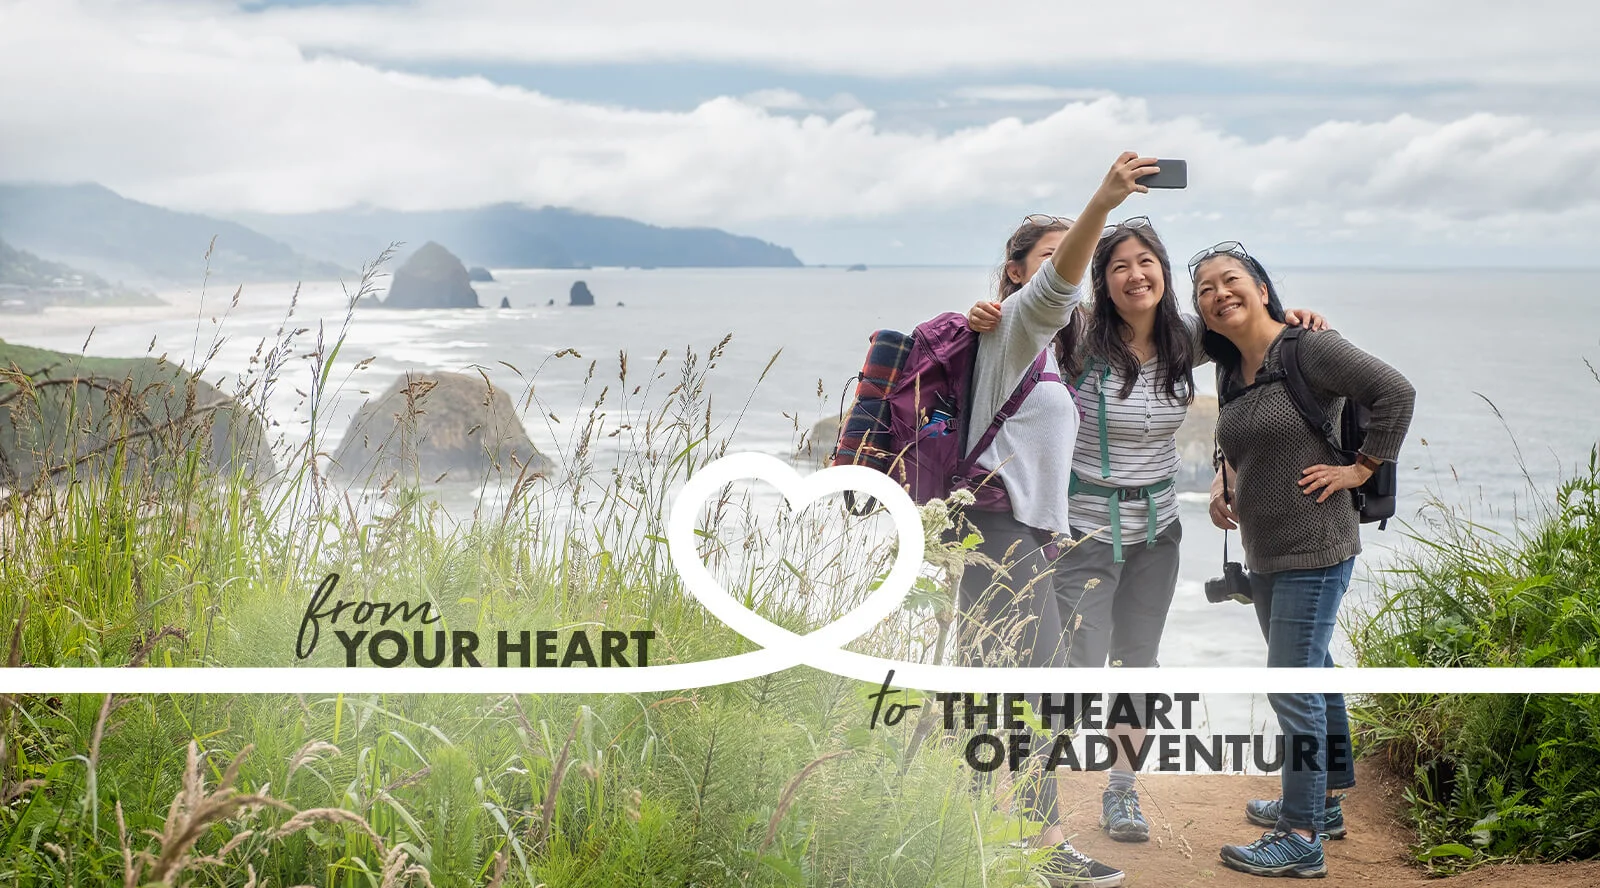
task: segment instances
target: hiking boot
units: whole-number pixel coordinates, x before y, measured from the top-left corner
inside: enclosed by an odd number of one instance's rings
[[[1270,800],[1254,800],[1246,803],[1246,815],[1249,822],[1256,825],[1271,828],[1276,828],[1282,809],[1282,798]],[[1326,838],[1334,840],[1345,839],[1347,832],[1341,805],[1346,795],[1340,794],[1327,797],[1322,834]]]
[[[1295,832],[1267,832],[1259,839],[1245,846],[1226,845],[1220,850],[1221,863],[1232,869],[1258,876],[1304,878],[1323,878],[1327,873],[1321,839],[1307,840]]]
[[[1053,888],[1065,888],[1069,886],[1099,886],[1103,888],[1114,888],[1123,884],[1125,874],[1120,870],[1090,858],[1075,849],[1069,842],[1064,841],[1051,848],[1049,854],[1039,866],[1039,871]]]
[[[1113,840],[1121,842],[1145,842],[1149,840],[1149,826],[1141,812],[1137,792],[1133,790],[1108,790],[1103,793],[1100,826]]]

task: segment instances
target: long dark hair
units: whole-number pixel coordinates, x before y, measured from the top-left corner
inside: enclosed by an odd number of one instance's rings
[[[1060,220],[1041,225],[1026,221],[1008,239],[1005,249],[1005,259],[999,269],[997,295],[996,301],[1003,301],[1022,287],[1022,283],[1012,281],[1009,272],[1014,262],[1020,269],[1025,268],[1026,258],[1046,233],[1065,232],[1069,226]],[[1069,324],[1057,332],[1052,343],[1059,367],[1065,378],[1075,380],[1082,372],[1082,358],[1079,353],[1084,327],[1088,318],[1081,305],[1074,309],[1075,315]]]
[[[1268,295],[1267,309],[1270,317],[1280,323],[1285,323],[1285,312],[1274,284],[1264,267],[1253,256],[1230,253],[1210,255],[1195,266],[1193,281],[1195,285],[1192,298],[1196,312],[1200,312],[1197,285],[1199,271],[1208,263],[1219,258],[1231,258],[1238,262],[1257,285],[1265,287]],[[1220,370],[1237,377],[1242,361],[1242,354],[1232,341],[1223,335],[1207,329],[1202,338],[1203,348]]]
[[[1140,371],[1140,362],[1122,336],[1126,324],[1109,293],[1106,282],[1106,268],[1115,249],[1129,238],[1136,239],[1152,251],[1159,262],[1163,277],[1163,291],[1156,310],[1153,337],[1163,374],[1161,383],[1172,401],[1184,404],[1192,403],[1194,388],[1193,371],[1194,359],[1191,333],[1181,314],[1172,284],[1172,274],[1168,252],[1152,228],[1147,225],[1138,227],[1120,226],[1099,241],[1093,256],[1090,271],[1094,306],[1087,327],[1087,351],[1095,357],[1119,369],[1123,375],[1123,386],[1117,397],[1125,399],[1131,394]]]

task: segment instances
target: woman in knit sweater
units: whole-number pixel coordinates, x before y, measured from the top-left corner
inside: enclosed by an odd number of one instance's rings
[[[1284,381],[1281,344],[1284,314],[1266,269],[1234,241],[1199,253],[1190,263],[1196,307],[1208,329],[1203,345],[1218,367],[1220,412],[1216,434],[1225,460],[1212,491],[1211,516],[1217,527],[1240,530],[1258,619],[1268,642],[1268,667],[1333,667],[1329,649],[1339,608],[1360,550],[1359,515],[1348,492],[1364,483],[1379,464],[1396,459],[1408,428],[1415,400],[1414,388],[1398,371],[1330,331],[1303,334],[1299,345],[1299,366],[1320,410],[1334,418],[1347,397],[1368,408],[1372,417],[1356,463],[1345,466],[1330,442],[1301,416]],[[1246,817],[1273,830],[1249,845],[1222,847],[1222,862],[1230,868],[1262,876],[1317,877],[1326,872],[1321,838],[1344,835],[1342,812],[1326,792],[1355,784],[1348,725],[1342,694],[1268,694],[1290,753],[1282,772],[1283,795],[1279,800],[1250,802]],[[1298,748],[1314,751],[1304,762],[1292,752]]]

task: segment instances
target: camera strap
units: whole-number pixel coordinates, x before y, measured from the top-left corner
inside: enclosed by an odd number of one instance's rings
[[[1221,471],[1223,483],[1223,496],[1225,504],[1231,505],[1231,497],[1227,472],[1227,462],[1225,456],[1221,461]],[[1228,532],[1225,528],[1224,535],[1224,554],[1223,559],[1224,569],[1226,572],[1226,566],[1229,560],[1228,541]]]

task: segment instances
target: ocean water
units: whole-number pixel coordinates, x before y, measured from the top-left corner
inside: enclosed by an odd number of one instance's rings
[[[516,397],[533,385],[523,423],[538,448],[557,459],[571,450],[577,419],[608,388],[605,410],[618,410],[618,397],[652,381],[658,395],[675,386],[687,349],[703,356],[730,334],[709,380],[715,434],[732,434],[737,449],[792,455],[800,430],[837,411],[848,379],[859,368],[871,331],[884,327],[906,329],[941,311],[961,311],[993,291],[992,271],[980,268],[874,268],[866,272],[805,268],[702,270],[495,270],[496,282],[475,285],[486,307],[508,298],[509,309],[394,312],[357,308],[334,377],[342,392],[325,413],[329,452],[368,392],[375,396],[406,370],[480,371]],[[1401,520],[1423,522],[1432,500],[1471,510],[1475,519],[1502,529],[1535,506],[1529,491],[1549,492],[1560,477],[1585,461],[1600,435],[1600,324],[1600,303],[1590,295],[1594,272],[1290,270],[1275,274],[1286,305],[1320,310],[1345,337],[1402,370],[1418,389],[1417,411],[1401,459]],[[48,310],[44,315],[5,317],[0,338],[73,352],[85,347],[95,355],[163,354],[192,366],[221,339],[205,376],[228,390],[262,340],[282,327],[295,284],[247,284],[230,310],[232,287],[166,292],[167,307]],[[1250,608],[1206,603],[1201,584],[1220,570],[1222,534],[1209,524],[1202,495],[1182,496],[1183,568],[1162,651],[1164,666],[1261,665],[1266,651]],[[314,347],[319,326],[330,343],[343,323],[347,298],[340,283],[303,284],[289,329],[305,328],[296,348],[302,356]],[[1405,545],[1402,527],[1369,528],[1346,616],[1378,594],[1375,585],[1392,548]],[[293,360],[270,405],[279,430],[292,439],[306,428],[310,362]],[[1263,699],[1218,697],[1226,722],[1271,720]],[[584,279],[597,297],[594,307],[566,306],[569,287]],[[462,486],[438,492],[448,507],[469,509],[475,492]],[[621,354],[628,355],[628,381],[618,379]],[[600,438],[599,461],[615,439]],[[1200,388],[1211,391],[1210,374],[1200,372]],[[366,370],[345,372],[368,357]]]

